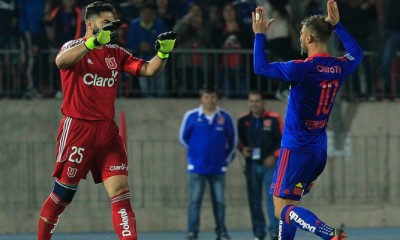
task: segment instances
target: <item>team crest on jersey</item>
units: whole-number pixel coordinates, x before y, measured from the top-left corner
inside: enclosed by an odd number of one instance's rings
[[[67,173],[68,177],[72,178],[75,177],[78,169],[76,168],[68,167]]]
[[[224,119],[223,117],[218,117],[217,122],[219,125],[223,125],[225,120]]]
[[[271,125],[272,123],[270,119],[265,119],[263,122],[264,127],[271,127]]]
[[[114,57],[110,58],[105,58],[106,63],[108,68],[110,69],[114,69],[118,66],[117,65],[116,61]]]

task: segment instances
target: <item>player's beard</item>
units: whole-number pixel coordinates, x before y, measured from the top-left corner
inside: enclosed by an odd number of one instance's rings
[[[307,50],[303,44],[301,44],[301,55],[307,57],[308,50]]]
[[[95,26],[93,30],[93,35],[96,35],[100,30],[101,29]]]

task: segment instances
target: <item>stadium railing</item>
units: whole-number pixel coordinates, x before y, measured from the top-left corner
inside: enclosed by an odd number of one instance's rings
[[[176,49],[168,63],[163,77],[156,80],[148,86],[148,93],[141,91],[140,81],[136,78],[121,73],[118,95],[120,97],[165,97],[176,98],[197,97],[198,89],[206,85],[215,85],[220,91],[222,96],[228,98],[245,98],[248,89],[261,89],[269,99],[285,97],[287,86],[276,80],[267,81],[263,78],[254,75],[253,66],[252,50],[198,49]],[[54,62],[57,51],[41,51],[32,56],[32,62],[28,63],[29,57],[18,51],[0,50],[0,66],[3,70],[0,79],[0,97],[17,98],[50,98],[60,96],[60,87],[59,72]],[[381,81],[378,73],[379,69],[378,55],[373,52],[365,52],[365,58],[357,73],[353,74],[346,83],[341,93],[343,99],[351,101],[379,99],[383,97],[395,98],[400,96],[400,84],[398,68],[394,67],[390,93],[382,92]],[[34,94],[28,87],[33,84]],[[275,59],[272,55],[271,60]]]

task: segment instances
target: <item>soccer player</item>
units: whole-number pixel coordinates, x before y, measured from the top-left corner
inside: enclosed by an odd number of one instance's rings
[[[329,117],[336,94],[347,77],[356,69],[363,57],[362,50],[339,22],[339,14],[337,3],[332,0],[327,0],[328,16],[311,16],[302,21],[302,26],[300,40],[302,52],[309,57],[303,61],[297,60],[293,61],[269,63],[264,52],[266,34],[272,25],[273,19],[267,21],[264,16],[262,7],[257,7],[252,14],[253,30],[255,34],[254,51],[254,69],[256,74],[289,82],[291,86],[281,147],[279,157],[270,191],[273,195],[276,217],[280,219],[280,240],[293,240],[297,228],[311,232],[324,239],[342,240],[346,238],[345,232],[341,229],[334,229],[326,224],[310,211],[298,206],[301,197],[309,192],[315,181],[322,172],[325,166],[327,158],[327,142],[326,129]],[[328,54],[327,46],[332,30],[336,33],[348,53],[342,57],[333,57]]]
[[[112,5],[101,2],[94,2],[86,7],[85,21],[86,25],[86,33],[83,38],[67,42],[61,49],[55,60],[57,65],[60,69],[64,99],[61,108],[64,117],[60,123],[56,153],[56,161],[53,176],[55,180],[54,188],[44,203],[40,214],[38,230],[38,240],[46,240],[50,239],[64,210],[72,200],[77,190],[80,180],[86,178],[87,172],[91,171],[95,183],[102,183],[110,198],[113,222],[115,231],[120,239],[137,240],[135,216],[130,203],[130,193],[128,183],[128,167],[126,151],[114,119],[115,110],[114,103],[116,96],[120,72],[125,72],[135,76],[156,77],[163,69],[175,43],[176,33],[170,32],[160,34],[156,42],[157,55],[148,61],[136,58],[122,48],[116,45],[108,45],[115,31],[120,25],[119,20],[115,20],[115,14]]]

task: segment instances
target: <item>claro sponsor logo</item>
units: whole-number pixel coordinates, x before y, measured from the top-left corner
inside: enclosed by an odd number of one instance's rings
[[[124,170],[128,168],[127,167],[123,162],[121,165],[114,165],[110,166],[109,170],[110,169],[112,171]]]
[[[114,86],[114,85],[117,80],[116,78],[118,74],[118,71],[113,70],[112,72],[112,76],[110,77],[104,77],[100,76],[97,74],[87,73],[83,76],[83,80],[86,85],[90,85],[102,87],[110,87]]]
[[[127,215],[126,209],[121,209],[118,213],[120,214],[121,218],[121,222],[122,223],[118,224],[122,226],[124,230],[123,229],[122,234],[125,238],[125,236],[131,236],[131,234],[130,227],[128,221],[129,223],[128,213]]]
[[[302,226],[303,229],[306,229],[312,233],[314,233],[316,229],[316,228],[312,226],[308,223],[307,223],[301,218],[293,211],[291,211],[289,215],[291,220],[293,220]]]

